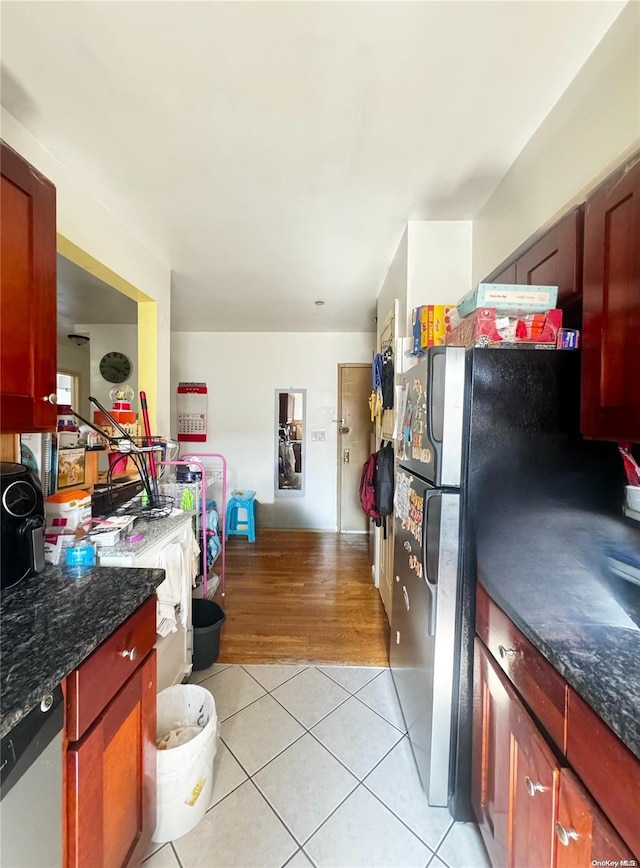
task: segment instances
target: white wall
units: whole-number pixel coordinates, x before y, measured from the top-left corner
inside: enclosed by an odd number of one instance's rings
[[[382,326],[397,297],[399,304],[400,335],[411,335],[411,317],[413,308],[426,304],[454,304],[471,288],[472,221],[409,221],[378,295],[378,328]]]
[[[1,114],[1,137],[56,185],[57,193],[57,231],[158,303],[158,348],[157,357],[158,379],[158,430],[168,430],[169,420],[170,270],[149,248],[144,245],[130,228],[123,225],[117,217],[102,205],[73,173],[73,168],[64,165],[3,108]]]
[[[172,434],[176,433],[175,391],[179,381],[205,381],[208,387],[208,441],[205,445],[183,446],[183,450],[220,452],[228,459],[228,490],[236,488],[256,489],[259,515],[271,512],[285,526],[337,530],[337,425],[337,363],[371,361],[376,336],[364,333],[205,333],[179,332],[171,335]],[[303,497],[274,498],[275,414],[275,389],[306,389],[306,486]],[[311,430],[325,430],[325,442],[310,442]]]
[[[105,354],[112,351],[124,353],[131,362],[131,375],[126,381],[133,389],[135,394],[131,409],[138,411],[139,406],[138,397],[138,334],[136,325],[124,324],[75,324],[75,330],[90,337],[89,348],[90,363],[89,374],[89,394],[93,395],[107,410],[111,409],[112,403],[109,393],[115,384],[107,382],[102,376],[99,369],[99,362]],[[85,404],[83,409],[78,412],[92,421],[95,408]],[[164,435],[168,433],[168,428],[152,432]]]
[[[411,312],[417,306],[427,304],[455,304],[471,287],[472,223],[468,221],[411,221],[408,226],[407,317],[407,335],[411,334]]]
[[[473,283],[477,283],[539,229],[552,223],[572,205],[582,202],[588,192],[628,155],[640,147],[640,2],[630,2],[617,19],[553,109],[530,140],[478,215],[473,225]]]
[[[406,226],[378,295],[377,304],[377,330],[379,335],[389,314],[393,310],[396,297],[399,303],[398,317],[401,323],[405,323],[406,317],[408,251],[408,230]]]

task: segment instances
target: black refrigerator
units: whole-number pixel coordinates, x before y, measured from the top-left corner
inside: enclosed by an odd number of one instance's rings
[[[508,479],[508,490],[524,503],[539,474],[547,476],[562,465],[571,441],[579,437],[579,352],[535,349],[466,349],[458,347],[434,347],[408,372],[402,375],[398,409],[393,600],[390,639],[390,666],[423,787],[430,805],[447,806],[456,820],[473,819],[470,801],[473,643],[478,546],[489,514],[499,523],[501,511],[495,508]]]

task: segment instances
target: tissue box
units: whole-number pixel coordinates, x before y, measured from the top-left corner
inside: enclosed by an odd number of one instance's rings
[[[554,308],[557,302],[558,286],[535,285],[488,284],[480,283],[460,300],[457,305],[457,311],[462,319],[480,308],[494,308],[502,311],[543,312]]]
[[[499,345],[503,343],[516,344],[549,344],[555,347],[559,331],[562,325],[562,311],[558,309],[549,310],[544,313],[536,313],[516,315],[490,308],[483,308],[464,318],[457,327],[453,328],[446,336],[446,344],[466,347]]]
[[[109,547],[117,544],[125,531],[133,524],[135,516],[115,516],[111,518],[102,520],[93,519],[90,534],[90,540],[98,547]]]

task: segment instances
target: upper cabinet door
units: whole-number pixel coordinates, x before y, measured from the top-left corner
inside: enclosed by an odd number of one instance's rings
[[[583,435],[595,439],[640,442],[640,354],[638,350],[640,339],[640,154],[615,172],[587,198],[585,213],[581,427]]]
[[[516,263],[512,262],[509,266],[502,267],[484,280],[485,283],[506,284],[517,284],[516,273]]]
[[[7,432],[54,430],[56,422],[56,208],[55,187],[6,144],[0,142],[1,170],[0,208],[2,216],[0,238],[0,343],[1,362],[0,430]]]
[[[581,294],[582,260],[583,207],[581,206],[569,213],[519,257],[516,263],[516,284],[558,286],[558,307],[562,308],[578,300]]]

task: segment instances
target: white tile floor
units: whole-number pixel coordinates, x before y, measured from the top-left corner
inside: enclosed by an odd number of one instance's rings
[[[214,781],[211,805],[201,822],[188,834],[168,844],[152,846],[144,868],[310,868],[394,868],[427,868],[485,868],[490,864],[474,824],[453,823],[447,809],[428,807],[419,780],[389,671],[365,667],[258,665],[246,666],[217,664],[191,678],[213,692],[219,719],[220,739],[214,765]]]

